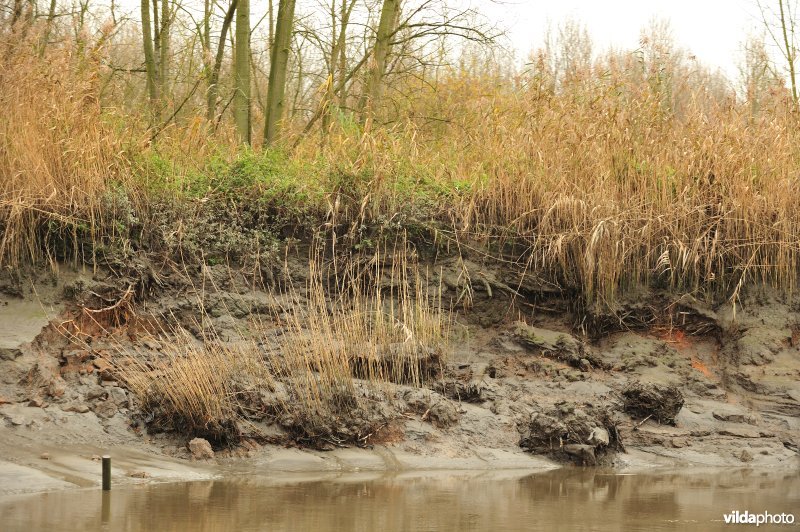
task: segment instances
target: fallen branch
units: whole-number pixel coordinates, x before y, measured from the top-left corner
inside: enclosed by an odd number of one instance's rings
[[[131,283],[126,290],[117,302],[109,306],[98,309],[90,309],[82,306],[82,311],[92,314],[96,314],[113,310],[119,307],[124,304],[129,302],[129,298],[133,293],[133,286]],[[103,299],[102,297],[97,295]]]

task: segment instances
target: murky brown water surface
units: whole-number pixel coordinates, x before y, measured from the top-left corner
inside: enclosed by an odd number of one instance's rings
[[[749,530],[749,526],[724,524],[722,515],[733,510],[770,513],[791,512],[800,520],[800,471],[689,471],[627,475],[591,470],[564,469],[532,474],[508,472],[484,473],[457,473],[354,474],[311,479],[288,475],[267,477],[245,476],[213,481],[120,487],[107,494],[93,489],[0,498],[0,530],[7,531],[246,531],[370,531],[407,530],[411,531],[612,530]],[[793,526],[763,527],[758,530],[799,530],[799,524]]]

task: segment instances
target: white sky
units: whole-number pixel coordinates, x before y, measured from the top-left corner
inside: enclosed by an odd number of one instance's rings
[[[669,21],[677,44],[695,54],[699,60],[713,68],[717,67],[732,78],[738,74],[737,67],[741,57],[741,48],[748,34],[761,34],[761,24],[756,0],[522,0],[460,0],[466,5],[471,5],[509,30],[509,37],[520,58],[525,58],[528,52],[542,43],[548,22],[554,27],[567,17],[573,17],[586,25],[595,45],[596,52],[609,48],[636,49],[641,29],[654,17]]]
[[[625,50],[638,49],[640,32],[654,18],[668,20],[677,45],[686,49],[711,68],[719,68],[732,80],[738,77],[737,67],[742,57],[742,46],[749,35],[763,35],[762,24],[756,0],[448,0],[449,4],[475,8],[491,21],[508,30],[508,37],[518,59],[525,60],[529,52],[542,44],[549,24],[555,29],[559,22],[571,17],[586,25],[593,40],[595,54],[612,47]],[[138,17],[139,0],[116,0],[118,5]],[[255,19],[264,11],[264,0],[250,0]],[[318,3],[314,0],[298,0],[298,10]],[[777,0],[762,0],[768,6],[777,5]]]

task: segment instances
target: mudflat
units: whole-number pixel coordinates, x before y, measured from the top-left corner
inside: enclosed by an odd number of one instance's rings
[[[199,435],[149,424],[134,393],[113,372],[115,359],[134,349],[157,360],[170,336],[137,335],[134,322],[88,332],[79,344],[62,330],[80,315],[74,294],[76,283],[93,293],[102,279],[85,272],[73,272],[47,282],[32,277],[1,301],[4,352],[0,393],[1,494],[56,490],[100,485],[98,455],[113,453],[115,483],[218,478],[231,471],[350,472],[362,471],[548,469],[567,464],[608,466],[620,471],[638,471],[655,467],[698,466],[797,469],[800,426],[800,313],[796,302],[763,289],[735,309],[729,304],[712,309],[685,298],[673,302],[673,324],[612,327],[598,336],[582,334],[559,308],[538,308],[524,316],[509,294],[478,292],[471,310],[457,313],[449,333],[449,353],[439,373],[423,386],[386,382],[370,400],[380,404],[363,416],[379,416],[374,433],[354,442],[300,439],[287,420],[263,413],[246,419],[237,441],[212,442],[203,454],[191,442]],[[212,288],[164,291],[136,309],[138,315],[191,317],[199,306],[217,332],[218,341],[241,342],[241,330],[252,327],[252,317],[275,305],[275,293],[222,282],[223,271],[210,269],[204,274],[220,276]],[[643,388],[654,392],[657,405],[648,407]],[[265,399],[256,394],[252,399],[255,412]],[[280,326],[261,320],[278,335]],[[673,415],[665,417],[663,405],[669,403]],[[637,302],[624,312],[632,313],[642,306]],[[447,264],[440,265],[447,283]]]

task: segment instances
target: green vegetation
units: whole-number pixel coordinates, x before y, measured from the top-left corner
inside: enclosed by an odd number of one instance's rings
[[[163,427],[206,436],[218,442],[236,442],[244,425],[271,418],[301,443],[362,444],[393,419],[388,396],[405,386],[421,387],[437,376],[447,351],[449,318],[412,255],[450,259],[456,274],[438,276],[455,294],[450,303],[470,306],[473,284],[492,298],[493,287],[515,297],[558,295],[587,316],[621,322],[614,310],[623,295],[656,289],[691,295],[711,303],[737,301],[745,286],[768,285],[787,293],[795,290],[800,270],[800,123],[794,79],[787,85],[759,42],[746,56],[740,91],[675,47],[662,27],[646,31],[639,49],[592,55],[589,40],[574,22],[521,66],[505,60],[492,32],[473,12],[450,9],[447,0],[427,0],[418,10],[401,1],[330,0],[319,5],[330,25],[291,0],[282,0],[264,16],[267,36],[251,29],[249,0],[184,4],[176,0],[142,0],[143,21],[101,21],[57,16],[55,1],[44,21],[31,1],[0,10],[0,267],[43,266],[73,261],[134,280],[109,307],[106,300],[88,316],[100,329],[122,327],[139,303],[157,290],[186,289],[200,276],[224,269],[263,287],[292,302],[269,317],[284,340],[241,338],[243,345],[173,326],[169,347],[154,357],[123,351],[118,369],[143,408]],[[310,254],[309,283],[301,290],[275,265],[289,262]],[[513,280],[481,278],[480,262],[502,264]],[[152,264],[160,264],[175,277],[164,281]],[[194,311],[203,321],[206,310],[200,301]],[[796,57],[793,43],[786,42],[787,57]],[[386,254],[399,241],[402,254]]]
[[[458,247],[465,242],[590,304],[611,305],[624,291],[644,286],[690,292],[709,301],[735,300],[744,285],[765,283],[791,292],[795,286],[800,258],[800,210],[795,172],[799,162],[797,117],[784,83],[777,78],[745,77],[746,95],[726,90],[719,77],[690,62],[657,29],[638,52],[576,57],[565,65],[551,48],[534,54],[525,68],[490,68],[480,52],[436,69],[435,79],[379,73],[381,66],[370,63],[370,96],[348,77],[349,100],[335,91],[337,106],[323,100],[324,115],[300,112],[301,99],[296,100],[272,146],[241,146],[231,120],[206,121],[205,98],[193,94],[161,125],[145,125],[135,117],[138,108],[126,95],[146,87],[144,76],[120,88],[103,65],[117,54],[106,28],[78,52],[66,36],[37,55],[37,33],[32,29],[23,40],[14,28],[4,33],[0,75],[0,263],[12,267],[22,263],[67,260],[101,263],[111,254],[141,250],[194,260],[246,262],[254,255],[317,235],[337,243],[339,250],[370,248],[402,231],[424,243]],[[365,105],[363,117],[346,109],[359,101]],[[181,50],[174,34],[171,50]]]

